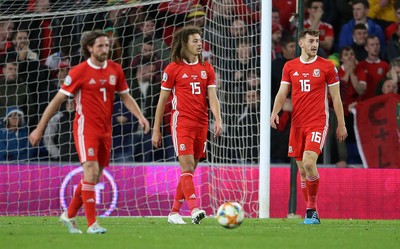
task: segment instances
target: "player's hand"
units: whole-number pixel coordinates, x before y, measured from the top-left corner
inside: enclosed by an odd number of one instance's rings
[[[150,125],[147,119],[145,118],[141,118],[143,119],[139,119],[139,124],[142,125],[140,126],[144,128],[144,133],[147,134],[150,130]]]
[[[42,131],[41,133],[38,129],[34,129],[29,136],[29,140],[32,145],[33,146],[37,146],[40,142],[42,138]]]
[[[271,114],[270,120],[270,124],[272,128],[277,129],[277,124],[279,124],[279,115],[275,114]]]
[[[222,133],[222,120],[220,119],[218,120],[216,120],[214,124],[214,137],[219,137]]]
[[[347,137],[348,136],[347,131],[347,129],[345,125],[341,125],[337,127],[336,134],[339,142],[340,142],[344,141]]]
[[[159,129],[153,129],[152,142],[152,143],[155,148],[159,148],[161,145],[161,131],[160,133]]]

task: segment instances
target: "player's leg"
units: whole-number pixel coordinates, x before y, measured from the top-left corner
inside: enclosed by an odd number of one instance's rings
[[[324,145],[328,130],[328,127],[314,127],[306,130],[306,138],[305,149],[303,155],[303,166],[306,172],[306,184],[308,195],[308,200],[306,208],[306,218],[304,222],[306,224],[320,224],[319,216],[317,210],[317,199],[319,183],[319,179],[320,179],[316,164],[319,155]]]
[[[307,206],[308,198],[308,194],[306,186],[306,172],[302,163],[303,157],[304,148],[305,140],[304,132],[302,128],[297,128],[291,127],[290,132],[289,139],[289,143],[288,156],[291,157],[295,158],[296,164],[297,164],[300,176],[300,183],[301,189],[305,203]]]

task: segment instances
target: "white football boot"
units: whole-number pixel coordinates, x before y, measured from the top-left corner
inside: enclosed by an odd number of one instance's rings
[[[102,227],[96,222],[92,224],[87,230],[87,234],[103,234],[107,232],[107,229],[106,229]]]
[[[185,220],[184,222],[183,220],[179,214],[180,213],[170,213],[168,216],[168,223],[173,224],[186,224]]]
[[[198,209],[194,209],[192,212],[191,219],[192,217],[192,224],[200,224],[200,221],[205,218],[206,214],[207,213],[203,210]]]
[[[64,211],[59,218],[62,223],[68,228],[69,232],[69,233],[74,234],[82,234],[81,230],[78,229],[78,226],[75,217],[73,218],[68,218],[67,211]]]

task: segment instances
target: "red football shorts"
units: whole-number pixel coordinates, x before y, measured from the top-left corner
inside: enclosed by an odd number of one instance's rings
[[[79,136],[74,134],[74,138],[76,149],[80,159],[81,164],[87,161],[98,161],[100,167],[106,167],[109,165],[111,148],[111,137],[107,135],[108,136],[89,137],[81,135]]]
[[[177,157],[181,155],[194,155],[195,159],[205,158],[206,154],[206,143],[207,139],[208,129],[207,125],[200,127],[183,127],[185,128],[178,127],[171,129],[172,133],[172,137],[174,145],[174,147]]]
[[[324,145],[328,130],[327,126],[323,127],[291,127],[290,132],[288,154],[289,157],[294,157],[298,160],[302,160],[303,155],[304,151],[314,151],[319,155],[321,152]]]

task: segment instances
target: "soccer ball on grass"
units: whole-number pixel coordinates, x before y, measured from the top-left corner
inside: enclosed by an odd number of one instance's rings
[[[224,227],[229,229],[238,227],[243,222],[244,218],[244,212],[242,207],[239,203],[235,202],[225,202],[225,203],[221,205],[218,209],[217,214],[217,219],[220,225]]]

